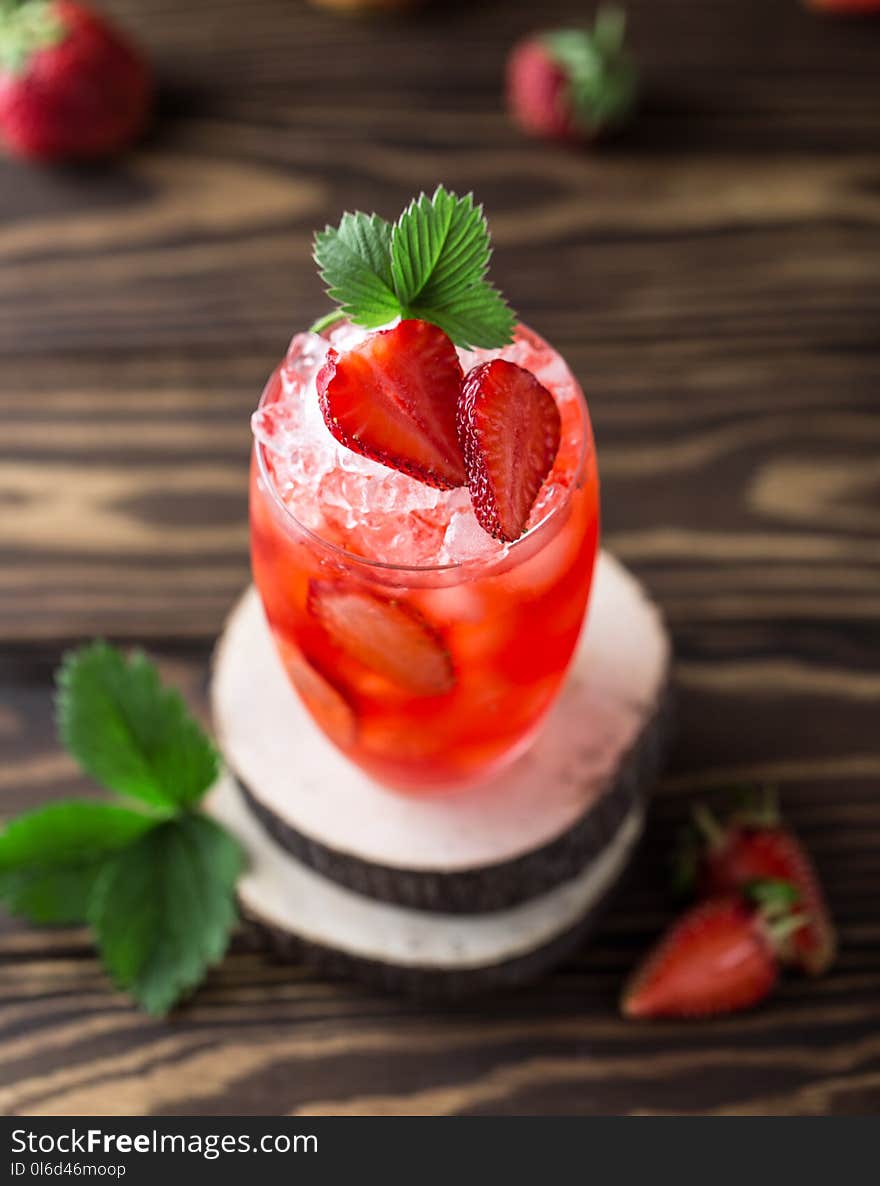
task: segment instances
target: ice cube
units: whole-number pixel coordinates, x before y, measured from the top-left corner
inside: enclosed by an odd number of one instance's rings
[[[459,563],[482,557],[501,557],[506,551],[506,545],[490,536],[479,524],[471,507],[453,512],[444,535],[441,562],[449,564]]]
[[[328,342],[319,335],[309,332],[296,334],[292,339],[287,352],[282,372],[293,382],[298,378],[302,382],[307,383],[325,361],[328,348]]]

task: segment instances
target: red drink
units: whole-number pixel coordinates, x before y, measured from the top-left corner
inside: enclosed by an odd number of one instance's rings
[[[498,356],[530,370],[554,396],[562,421],[561,444],[554,464],[533,506],[526,534],[512,544],[493,539],[476,523],[467,489],[441,491],[349,451],[329,434],[318,406],[314,383],[329,342],[313,334],[298,335],[267,385],[254,420],[255,442],[251,481],[252,569],[279,652],[292,681],[315,721],[347,757],[380,782],[407,791],[457,787],[483,780],[526,748],[562,685],[581,628],[588,599],[598,539],[598,486],[591,427],[583,395],[558,353],[522,325],[511,344],[499,350],[459,351],[464,369]],[[344,324],[326,336],[342,352],[366,335]]]

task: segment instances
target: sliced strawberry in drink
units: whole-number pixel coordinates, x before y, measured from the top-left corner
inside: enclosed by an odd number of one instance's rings
[[[525,532],[532,506],[543,483],[550,471],[559,448],[561,427],[559,411],[552,395],[530,372],[508,361],[497,359],[473,368],[465,378],[458,407],[458,430],[475,515],[483,528],[493,537],[512,542]]]
[[[455,686],[455,673],[449,652],[442,638],[414,608],[399,601],[333,582],[314,580],[310,582],[308,609],[320,623],[335,645],[370,671],[381,676],[412,696],[438,696],[449,692]]]
[[[441,329],[425,321],[408,319],[389,330],[376,332],[342,356],[332,348],[316,380],[320,403],[327,428],[339,442],[354,451],[432,486],[449,489],[466,485],[466,474],[456,431],[456,409],[463,374],[454,344]]]
[[[354,711],[342,694],[324,675],[297,650],[287,645],[282,645],[282,654],[286,669],[297,691],[316,721],[329,738],[342,749],[354,743],[357,733],[357,719]]]

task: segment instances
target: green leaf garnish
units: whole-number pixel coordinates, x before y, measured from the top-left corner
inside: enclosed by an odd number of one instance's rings
[[[377,215],[353,214],[346,213],[337,229],[328,228],[316,235],[314,255],[330,297],[339,303],[341,311],[353,321],[368,328],[375,328],[386,323],[399,313],[399,305],[392,287],[391,272],[391,251],[392,227]]]
[[[203,816],[188,814],[159,826],[105,864],[96,882],[88,912],[105,965],[118,986],[131,992],[149,1013],[162,1014],[201,981],[208,967],[223,958],[236,915],[234,888],[244,860],[238,844],[214,822]]]
[[[460,301],[455,309],[439,309],[415,304],[406,315],[434,322],[458,345],[464,347],[480,345],[503,345],[511,340],[511,312],[500,294],[492,288],[488,293],[476,293]]]
[[[134,810],[112,802],[70,801],[52,804],[12,820],[0,834],[0,898],[10,910],[38,923],[91,923],[102,958],[115,981],[151,1013],[163,1013],[200,982],[208,966],[222,957],[236,919],[235,882],[245,862],[239,844],[216,823],[193,810],[219,772],[216,750],[176,691],[163,687],[153,664],[140,652],[128,659],[107,643],[97,642],[65,657],[58,675],[58,724],[62,740],[85,769],[108,788],[148,805]]]
[[[475,208],[470,194],[460,199],[440,186],[430,201],[424,193],[417,200],[413,200],[400,217],[393,233],[391,271],[398,299],[407,307],[415,303],[446,305],[461,291],[466,291],[481,281],[488,267],[490,255],[488,228],[481,208]]]
[[[85,801],[65,801],[51,804],[20,816],[11,822],[0,835],[0,897],[11,911],[23,915],[34,923],[63,925],[85,922],[89,897],[94,880],[106,857],[127,846],[156,824],[157,818],[105,803]]]
[[[157,807],[170,808],[192,805],[217,777],[218,761],[214,747],[188,711],[179,692],[162,687],[156,667],[139,651],[127,659],[116,649],[100,641],[66,656],[58,676],[57,715],[61,740],[87,773],[108,789]]]
[[[328,227],[316,236],[314,256],[330,297],[340,305],[340,313],[364,328],[375,328],[397,317],[423,319],[439,326],[461,347],[498,347],[511,341],[516,317],[499,292],[485,279],[491,254],[489,231],[481,206],[475,206],[471,195],[460,198],[440,185],[430,200],[424,193],[410,204],[393,227],[376,215],[345,214],[337,229]],[[324,318],[312,329],[322,328],[331,318]]]

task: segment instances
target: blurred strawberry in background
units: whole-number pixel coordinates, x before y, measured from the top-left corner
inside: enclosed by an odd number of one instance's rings
[[[317,7],[352,13],[389,11],[415,7],[422,0],[311,0],[312,4]]]
[[[594,141],[629,118],[636,101],[637,74],[634,62],[625,47],[625,15],[618,7],[598,10],[593,28],[568,28],[535,33],[516,44],[510,54],[507,67],[507,101],[512,118],[527,134],[577,143]]]
[[[96,158],[116,153],[131,144],[145,128],[153,94],[151,71],[138,50],[99,13],[70,0],[0,0],[0,137],[10,153],[35,160],[54,161]]]
[[[815,10],[832,14],[859,14],[880,13],[880,0],[806,0],[806,6]]]

